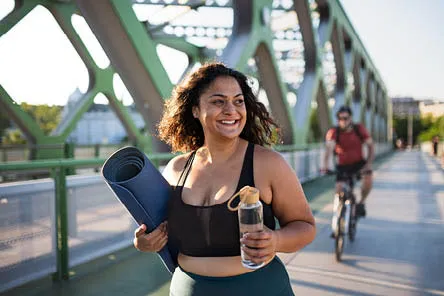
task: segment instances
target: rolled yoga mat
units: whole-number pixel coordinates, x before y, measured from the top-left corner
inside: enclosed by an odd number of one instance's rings
[[[144,224],[147,226],[147,233],[151,232],[167,219],[167,204],[172,192],[171,186],[161,174],[158,169],[154,166],[143,152],[134,147],[124,147],[112,154],[105,162],[102,169],[102,174],[106,182],[117,198],[126,208],[139,225]],[[167,269],[172,273],[177,265],[177,249],[169,243],[162,249],[158,253]]]

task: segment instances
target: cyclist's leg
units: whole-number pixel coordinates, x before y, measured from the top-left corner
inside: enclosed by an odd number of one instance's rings
[[[350,166],[348,165],[337,165],[336,168],[336,176],[335,193],[337,194],[341,194],[339,193],[343,192],[343,187],[344,183],[346,180],[346,172],[347,174],[350,170]]]
[[[366,217],[365,201],[371,189],[372,185],[372,172],[370,171],[361,171],[361,170],[365,165],[366,162],[363,160],[361,161],[356,163],[352,165],[351,172],[351,173],[356,174],[358,174],[358,178],[362,179],[361,180],[361,198],[359,202],[357,200],[356,208],[355,208],[357,216],[362,217]]]
[[[362,169],[365,165],[365,161],[358,162],[355,168],[357,170],[355,171],[360,173],[361,181],[361,198],[359,202],[360,204],[364,204],[367,197],[371,190],[373,182],[372,170],[368,170],[362,171]]]
[[[359,203],[364,204],[372,188],[373,182],[373,177],[372,172],[364,172],[362,173],[361,190],[361,199]]]

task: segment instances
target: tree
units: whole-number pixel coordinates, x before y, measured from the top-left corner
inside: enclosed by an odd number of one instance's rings
[[[20,106],[24,112],[28,113],[32,117],[42,130],[46,136],[48,135],[56,128],[60,121],[61,117],[62,106],[49,106],[45,104],[43,105],[32,105],[25,103],[21,103]],[[13,130],[9,132],[4,134],[5,130],[9,127],[10,122],[4,111],[2,111],[0,115],[0,135],[2,138],[4,143],[13,144],[21,144],[26,143],[26,139],[23,137],[22,133],[18,130]]]
[[[444,116],[436,117],[431,116],[433,115],[429,115],[422,117],[417,117],[413,118],[413,144],[417,144],[419,140],[421,142],[431,141],[434,136],[439,136],[440,140],[444,139]],[[407,117],[393,117],[393,126],[395,130],[397,137],[402,139],[407,140],[407,131],[408,121]]]
[[[393,119],[393,127],[395,130],[397,137],[406,141],[408,140],[408,118],[406,117],[400,117],[394,116]],[[424,129],[420,117],[414,117],[413,120],[413,128],[412,133],[413,141],[413,145],[417,144],[417,138],[421,131]]]
[[[444,138],[444,116],[441,116],[437,118],[434,118],[430,116],[427,118],[423,118],[423,124],[425,128],[424,129],[419,135],[419,140],[422,142],[431,141],[434,136],[438,136],[442,141]]]
[[[16,130],[9,131],[4,137],[3,135],[3,144],[25,144],[26,142],[26,140],[22,133],[21,134],[20,130],[16,129]]]
[[[37,123],[45,134],[47,135],[51,133],[51,131],[55,129],[60,121],[61,117],[62,106],[48,106],[47,104],[41,105],[31,105],[26,103],[22,103],[21,108],[33,118]]]

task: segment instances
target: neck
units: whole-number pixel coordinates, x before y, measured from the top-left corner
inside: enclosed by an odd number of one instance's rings
[[[214,141],[206,140],[204,144],[198,151],[199,156],[200,156],[209,163],[221,163],[225,162],[231,158],[237,152],[241,145],[240,144],[243,140],[238,137],[227,141]]]

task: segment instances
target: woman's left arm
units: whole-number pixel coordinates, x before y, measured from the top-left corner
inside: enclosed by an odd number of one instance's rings
[[[267,158],[268,166],[273,169],[268,171],[268,176],[272,192],[272,205],[275,216],[278,218],[281,228],[275,231],[277,238],[276,252],[294,252],[301,249],[313,241],[316,235],[315,220],[312,213],[298,178],[294,171],[280,154],[273,151],[269,151],[270,157]]]
[[[255,181],[256,185],[261,191],[262,198],[265,202],[271,201],[274,214],[278,218],[280,225],[280,229],[272,231],[267,228],[263,232],[255,233],[249,233],[241,239],[241,243],[247,245],[243,248],[252,259],[257,262],[266,261],[274,257],[276,252],[284,252],[288,253],[298,251],[313,241],[316,234],[315,221],[298,178],[293,170],[279,153],[265,149],[261,147],[255,157]]]

